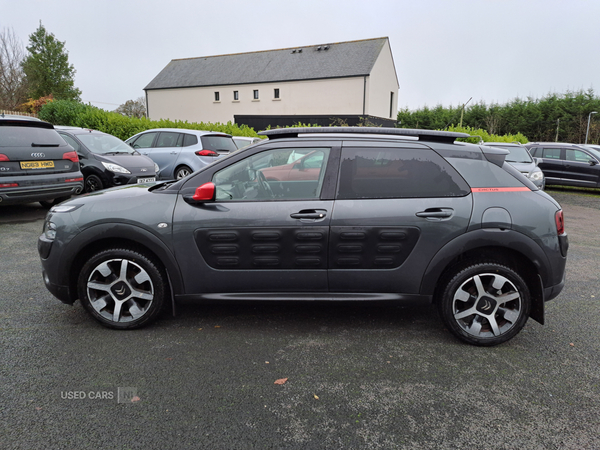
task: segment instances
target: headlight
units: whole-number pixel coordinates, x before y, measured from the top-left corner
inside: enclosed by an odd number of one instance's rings
[[[48,221],[44,223],[44,234],[47,239],[51,241],[53,241],[56,237],[56,233],[57,225],[52,222]]]
[[[131,172],[123,167],[119,165],[111,163],[102,162],[102,165],[108,170],[115,173],[119,173],[130,174]]]
[[[157,175],[159,171],[159,167],[157,163],[154,163],[155,172]]]
[[[71,212],[83,206],[82,204],[69,204],[67,205],[59,205],[53,206],[50,210],[51,213],[64,213]]]
[[[539,181],[543,180],[544,176],[542,171],[538,169],[539,170],[535,170],[529,173],[528,177],[532,180],[535,181]]]

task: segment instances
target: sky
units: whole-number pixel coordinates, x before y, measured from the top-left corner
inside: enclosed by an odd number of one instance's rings
[[[75,86],[82,91],[82,101],[111,111],[126,102],[144,96],[144,87],[173,59],[240,53],[384,37],[389,38],[400,87],[397,106],[413,110],[440,105],[456,107],[466,103],[504,104],[516,98],[542,98],[548,94],[593,89],[600,93],[600,0],[301,0],[219,0],[0,0],[0,30],[10,28],[25,46],[41,21],[47,31],[64,43],[75,71]]]

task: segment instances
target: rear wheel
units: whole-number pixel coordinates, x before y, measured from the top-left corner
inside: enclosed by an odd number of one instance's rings
[[[507,341],[516,335],[524,326],[529,316],[531,302],[529,289],[519,274],[509,267],[493,262],[471,264],[456,271],[445,278],[442,294],[438,301],[438,308],[443,322],[455,336],[471,344],[485,346],[493,346]]]
[[[104,188],[103,184],[101,180],[97,175],[91,174],[85,178],[85,180],[84,189],[86,193],[92,192],[100,190]]]
[[[156,319],[164,304],[167,290],[166,277],[160,265],[144,255],[136,251],[124,248],[104,250],[92,256],[84,266],[79,274],[77,287],[80,300],[87,311],[101,324],[110,328],[123,329],[132,329],[144,326]]]
[[[175,174],[175,179],[179,180],[191,174],[193,172],[192,171],[189,167],[185,166],[181,166],[176,169]]]

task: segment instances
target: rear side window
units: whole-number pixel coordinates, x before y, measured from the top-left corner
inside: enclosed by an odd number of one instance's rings
[[[201,138],[203,149],[225,152],[232,152],[237,150],[237,147],[234,142],[232,138],[228,136],[209,135],[207,136],[202,136]]]
[[[52,147],[65,146],[65,142],[54,129],[32,127],[30,126],[25,127],[13,126],[2,126],[0,129],[0,147],[27,147],[30,149],[33,147]]]
[[[470,192],[469,186],[449,163],[432,150],[416,149],[384,148],[348,148],[343,150],[339,177],[337,199],[388,198],[418,198],[464,196]]]
[[[559,148],[542,148],[541,157],[549,159],[561,159],[560,157],[561,149]],[[539,152],[535,155],[539,156]]]
[[[573,149],[566,149],[566,160],[568,161],[588,163],[594,160],[591,156],[584,152],[579,150]]]
[[[155,147],[159,148],[170,147],[182,147],[182,139],[179,138],[183,136],[179,133],[165,132],[161,132]]]

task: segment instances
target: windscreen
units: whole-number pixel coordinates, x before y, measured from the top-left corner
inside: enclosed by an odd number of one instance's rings
[[[111,135],[90,133],[86,134],[78,134],[77,136],[92,153],[101,154],[106,154],[125,153],[130,154],[134,153],[131,147],[119,139]]]

